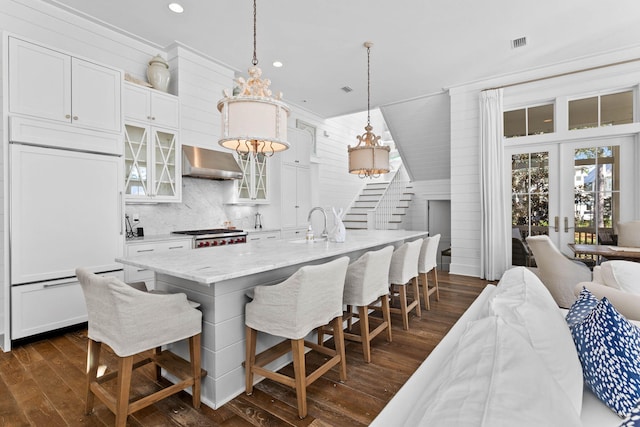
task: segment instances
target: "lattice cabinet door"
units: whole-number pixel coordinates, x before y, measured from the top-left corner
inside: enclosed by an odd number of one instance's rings
[[[154,164],[153,185],[154,201],[158,202],[174,200],[180,196],[180,187],[177,179],[180,175],[180,166],[177,161],[179,145],[176,131],[154,128],[153,130],[154,152]]]
[[[237,160],[243,174],[242,178],[236,181],[236,202],[241,203],[253,203],[251,204],[269,203],[269,183],[268,158],[262,154],[257,154],[246,153],[237,155]]]
[[[125,187],[125,192],[127,200],[144,200],[151,196],[148,180],[149,164],[149,127],[137,125],[126,124],[124,136]]]

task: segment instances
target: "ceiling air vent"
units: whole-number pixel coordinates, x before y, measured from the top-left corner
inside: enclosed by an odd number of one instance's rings
[[[521,38],[513,39],[511,42],[512,48],[518,48],[526,46],[527,42],[526,37],[519,37]]]
[[[345,93],[349,93],[350,92],[354,90],[352,88],[348,86],[345,86],[341,88]]]

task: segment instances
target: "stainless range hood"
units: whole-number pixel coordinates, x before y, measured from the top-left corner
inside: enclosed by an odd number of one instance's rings
[[[206,149],[198,147],[183,145],[182,148],[183,152],[182,171],[183,176],[220,180],[239,179],[242,177],[243,173],[233,155],[229,153],[220,151]]]

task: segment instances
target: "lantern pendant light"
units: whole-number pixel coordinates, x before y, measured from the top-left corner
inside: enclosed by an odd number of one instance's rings
[[[227,88],[223,92],[224,97],[218,102],[217,107],[222,116],[221,137],[218,143],[223,147],[236,151],[239,155],[249,153],[270,156],[277,152],[286,150],[291,146],[287,141],[287,119],[290,111],[288,106],[281,100],[283,94],[279,93],[273,98],[269,87],[271,80],[261,78],[262,70],[257,66],[256,41],[256,0],[253,0],[253,55],[252,66],[248,69],[249,79],[238,77],[235,81],[239,89],[237,95],[235,88],[232,94]]]
[[[376,178],[383,174],[388,173],[390,169],[389,164],[389,158],[390,146],[383,146],[378,143],[380,137],[371,132],[373,128],[370,123],[370,49],[373,44],[372,42],[365,42],[364,45],[367,50],[367,98],[367,124],[365,127],[365,133],[357,136],[358,144],[354,147],[348,146],[349,164],[349,172],[357,175],[361,178]]]

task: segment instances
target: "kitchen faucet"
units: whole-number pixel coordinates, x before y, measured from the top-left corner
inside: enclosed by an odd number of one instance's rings
[[[319,207],[313,207],[310,211],[308,215],[308,221],[310,228],[311,226],[311,217],[313,212],[317,210],[321,211],[323,215],[324,219],[324,228],[321,234],[321,238],[326,239],[328,239],[327,222],[327,214],[325,209],[321,207],[317,206]]]

